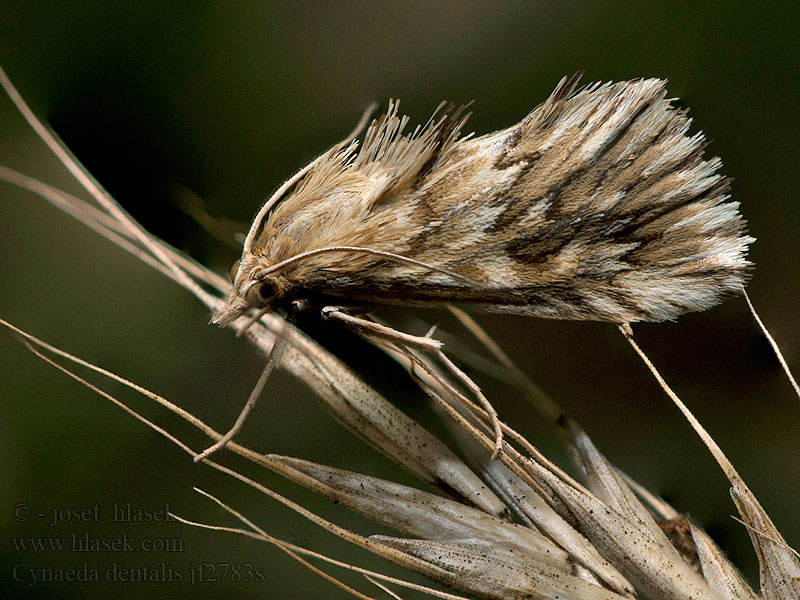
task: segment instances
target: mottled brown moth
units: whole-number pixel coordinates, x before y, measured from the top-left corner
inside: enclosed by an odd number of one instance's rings
[[[751,265],[745,257],[750,239],[736,202],[728,201],[729,178],[719,173],[720,159],[704,157],[704,134],[688,135],[691,120],[667,98],[664,80],[643,79],[578,87],[578,76],[563,79],[549,98],[515,126],[479,137],[461,134],[469,114],[441,105],[427,124],[405,133],[409,118],[398,116],[398,104],[391,101],[387,113],[371,122],[362,141],[349,141],[333,147],[286,183],[259,212],[248,234],[240,261],[233,267],[233,293],[212,321],[225,325],[252,309],[277,310],[297,301],[314,305],[455,304],[470,308],[551,318],[607,321],[619,324],[673,319],[686,312],[708,309],[742,288]]]

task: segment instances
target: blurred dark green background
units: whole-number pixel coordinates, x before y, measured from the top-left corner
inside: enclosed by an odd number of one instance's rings
[[[152,231],[223,273],[236,256],[176,208],[191,191],[204,199],[211,215],[247,222],[267,195],[296,169],[348,132],[369,101],[401,97],[404,111],[423,122],[440,100],[475,101],[469,129],[481,133],[510,125],[545,98],[560,77],[584,69],[588,81],[654,76],[669,78],[669,92],[685,104],[712,142],[710,151],[721,156],[756,242],[751,251],[757,267],[748,291],[796,372],[800,372],[800,234],[797,173],[800,166],[800,21],[794,2],[313,2],[61,3],[4,1],[0,7],[0,63],[38,114],[47,120],[104,186]],[[269,546],[228,534],[196,530],[174,523],[113,523],[113,502],[144,508],[170,506],[188,518],[234,524],[222,511],[191,491],[194,485],[218,495],[276,536],[376,568],[382,563],[339,542],[291,512],[199,465],[123,412],[34,358],[8,333],[0,332],[0,399],[2,588],[22,597],[158,597],[325,598],[346,596]],[[233,422],[264,361],[227,331],[206,325],[209,315],[190,295],[38,198],[4,183],[0,187],[0,317],[162,394],[223,429]],[[758,568],[744,528],[731,518],[734,510],[723,474],[612,326],[492,316],[480,320],[519,364],[578,420],[613,461],[706,527],[752,581]],[[791,544],[800,547],[800,406],[740,298],[711,311],[683,317],[676,323],[636,326],[640,343],[730,457]],[[284,374],[277,374],[240,439],[252,446],[414,483],[388,461],[364,447],[319,409],[311,393]],[[4,96],[0,98],[0,163],[78,194],[79,187],[43,146]],[[379,357],[310,318],[305,325],[413,414],[426,415],[426,401]],[[136,538],[181,538],[184,553],[74,553],[15,549],[11,537],[117,537],[125,533]],[[35,584],[13,581],[13,566],[78,568],[85,563],[100,571],[154,567],[184,571],[184,582]],[[551,431],[511,390],[477,375],[504,418],[557,458],[563,456]],[[186,573],[199,564],[248,563],[264,571],[265,583],[210,582],[188,587]],[[257,475],[268,484],[366,534],[381,530],[273,477]],[[104,386],[202,448],[205,441],[118,385]],[[49,525],[52,509],[92,508],[103,502],[99,521]],[[440,312],[394,313],[403,326],[416,316],[456,329]],[[14,521],[13,506],[30,506],[30,519]]]

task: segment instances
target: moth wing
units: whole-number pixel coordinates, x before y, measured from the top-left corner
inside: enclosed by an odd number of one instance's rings
[[[464,302],[492,311],[504,311],[556,318],[602,320],[617,322],[672,319],[685,312],[707,309],[743,287],[750,264],[746,259],[748,238],[736,203],[728,201],[729,179],[717,172],[722,161],[703,157],[704,134],[689,135],[690,120],[666,98],[665,81],[648,79],[592,86],[577,91],[575,78],[564,79],[550,97],[513,128],[454,144],[447,155],[432,162],[432,168],[376,205],[374,215],[385,222],[400,223],[390,244],[398,253],[481,282],[473,287],[426,269],[387,261],[369,266],[349,294],[383,302]]]

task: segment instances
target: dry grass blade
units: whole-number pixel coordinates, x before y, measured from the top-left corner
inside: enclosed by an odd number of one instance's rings
[[[622,600],[630,597],[618,594],[547,563],[536,562],[528,556],[483,540],[469,539],[460,541],[446,542],[376,536],[378,540],[387,545],[408,552],[437,564],[453,574],[449,584],[458,587],[468,586],[472,593],[492,598],[514,598],[580,600]]]
[[[480,539],[491,534],[491,540],[520,552],[538,556],[554,565],[567,568],[568,554],[535,530],[511,523],[451,500],[413,488],[360,474],[287,457],[270,456],[298,472],[287,476],[336,502],[397,530],[423,539],[453,540],[474,538]]]
[[[370,596],[363,594],[305,560],[288,544],[269,535],[239,513],[211,495],[198,488],[194,488],[197,492],[209,498],[250,527],[252,531],[242,529],[209,525],[190,521],[174,514],[171,515],[184,524],[216,531],[224,531],[243,535],[271,543],[310,571],[325,579],[351,595],[362,600],[376,600]]]
[[[399,541],[390,544],[386,539],[378,542],[389,546],[385,549],[398,551],[398,546],[422,559],[422,563],[405,560],[405,565],[422,571],[438,580],[473,591],[485,590],[492,584],[498,597],[505,597],[505,593],[513,588],[508,577],[499,577],[507,568],[517,572],[519,585],[525,582],[530,585],[539,580],[531,573],[547,577],[548,585],[539,584],[539,589],[548,590],[558,580],[567,588],[554,587],[566,598],[569,590],[581,590],[585,583],[571,578],[572,565],[566,560],[566,555],[545,538],[537,536],[533,530],[505,523],[474,509],[416,490],[355,474],[346,473],[297,460],[271,456],[264,459],[263,464],[278,463],[292,467],[282,471],[286,476],[300,480],[290,472],[301,466],[306,473],[314,474],[317,482],[324,482],[318,490],[355,509],[377,516],[394,527],[433,538],[428,546]],[[493,545],[502,548],[516,548],[516,558],[512,560],[503,549],[489,551],[479,543],[458,541],[470,539],[478,540],[491,532]],[[468,560],[471,549],[485,564],[467,575],[457,559]],[[579,591],[577,597],[591,597],[612,598],[611,592],[596,586],[590,590]],[[438,550],[443,572],[431,568],[424,556],[434,549]],[[392,516],[385,503],[392,499],[400,504]],[[333,478],[339,486],[339,496],[331,495]],[[244,481],[247,480],[214,463],[208,463]],[[537,546],[541,548],[538,562],[532,548]],[[561,571],[559,577],[547,570],[559,567]],[[433,529],[424,529],[424,517]],[[470,526],[467,518],[470,514],[475,522]],[[27,337],[33,341],[49,348],[31,336]],[[416,511],[409,509],[414,502],[418,506]],[[365,498],[358,507],[358,499],[366,494]],[[350,494],[342,490],[342,486],[349,487]],[[101,372],[96,366],[81,363]],[[371,485],[375,493],[367,492]],[[280,499],[289,506],[291,501]],[[70,358],[66,353],[60,352],[62,356]],[[381,500],[384,504],[376,504],[376,500]],[[504,542],[497,546],[498,539]],[[141,390],[152,397],[152,393]],[[188,453],[192,450],[183,446]]]
[[[719,548],[705,531],[691,523],[691,534],[698,556],[703,575],[711,587],[716,590],[726,598],[733,598],[743,600],[755,600],[758,596],[742,577],[738,570],[730,563]]]
[[[117,405],[129,414],[175,444],[192,457],[197,453],[187,445],[164,429],[141,415],[113,396],[47,356],[42,351],[50,352],[125,385],[160,404],[185,419],[210,436],[218,438],[222,437],[200,420],[158,395],[101,368],[54,347],[0,319],[0,324],[23,337],[25,344],[36,356],[94,392]],[[337,536],[366,548],[401,566],[420,571],[441,581],[447,574],[434,565],[384,546],[364,537],[337,526],[307,510],[299,505],[250,479],[216,462],[204,459],[203,463],[249,485],[271,498],[279,502]],[[286,476],[287,472],[282,463],[242,447],[234,443],[230,443],[229,448],[249,459]],[[447,598],[461,598],[457,596],[441,593],[433,590],[431,595]],[[268,535],[260,529],[256,528],[259,535]],[[409,583],[408,585],[420,589],[426,589]],[[248,525],[256,526],[248,521]]]
[[[622,328],[623,334],[651,371],[661,386],[686,418],[698,434],[720,466],[732,485],[731,494],[742,518],[746,525],[761,565],[761,589],[766,598],[800,598],[800,561],[796,552],[785,542],[765,511],[716,442],[677,396],[633,339],[630,329]]]
[[[732,497],[747,528],[758,557],[761,568],[760,586],[763,597],[769,600],[784,600],[800,598],[800,558],[797,552],[788,545],[761,506],[749,490],[734,485],[731,490]]]
[[[795,392],[800,399],[800,388],[775,340],[769,332],[756,311],[747,292],[743,288],[742,292],[753,317],[770,345]]]
[[[173,514],[172,516],[185,523],[196,526],[209,529],[232,532],[276,544],[295,553],[315,558],[333,565],[359,573],[375,584],[377,580],[381,580],[414,590],[422,591],[431,596],[448,600],[466,600],[463,596],[452,594],[424,586],[415,584],[333,559],[329,557],[273,537],[268,534],[249,519],[214,496],[202,490],[195,488],[197,492],[213,501],[229,513],[245,524],[249,529],[232,528],[205,524],[191,521]]]
[[[634,588],[616,568],[608,562],[586,538],[569,523],[542,497],[505,467],[495,461],[487,464],[483,472],[492,487],[521,518],[525,522],[538,529],[567,551],[599,579],[621,594],[634,594]]]

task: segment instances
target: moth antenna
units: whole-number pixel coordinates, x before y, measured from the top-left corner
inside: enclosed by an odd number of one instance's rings
[[[293,186],[301,179],[319,162],[322,157],[327,156],[330,151],[343,147],[351,143],[363,130],[366,126],[372,114],[378,106],[376,102],[372,102],[364,112],[353,131],[343,140],[334,145],[329,151],[324,153],[320,156],[304,167],[278,188],[260,209],[256,215],[245,239],[244,246],[244,253],[252,253],[252,246],[255,238],[267,213],[286,193]]]
[[[763,334],[770,344],[777,358],[792,386],[797,396],[800,397],[800,388],[781,352],[776,342],[767,329],[757,313],[746,291],[742,287],[742,292],[750,310],[756,322],[762,331]]]
[[[261,270],[256,274],[255,278],[260,279],[270,274],[280,270],[296,262],[305,258],[325,253],[334,252],[359,252],[379,256],[403,263],[410,264],[428,269],[434,272],[440,273],[473,286],[482,287],[482,283],[444,268],[428,264],[414,259],[390,252],[361,247],[347,246],[333,246],[324,248],[307,251],[275,264],[270,267]]]
[[[244,242],[244,253],[252,253],[252,245],[257,233],[260,228],[264,218],[268,212],[282,197],[287,191],[311,170],[319,160],[319,157],[304,167],[278,188],[273,195],[269,198],[256,215]],[[239,272],[241,272],[241,264]]]
[[[276,339],[271,350],[266,364],[245,405],[230,430],[226,433],[214,444],[193,458],[194,462],[198,462],[204,459],[228,443],[241,429],[247,417],[255,405],[263,390],[274,368],[279,361],[285,347],[287,343],[285,337],[279,335]]]
[[[361,134],[367,125],[370,118],[377,108],[379,104],[376,102],[372,102],[363,113],[360,119],[351,133],[336,146],[343,147],[348,144]]]

